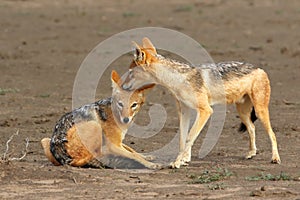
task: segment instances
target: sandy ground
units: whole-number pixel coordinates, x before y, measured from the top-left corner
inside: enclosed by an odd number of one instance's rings
[[[3,159],[7,140],[19,129],[19,135],[14,138],[10,144],[9,158],[21,156],[25,146],[25,137],[29,138],[28,154],[20,161],[0,162],[0,199],[77,199],[81,198],[98,199],[250,199],[256,197],[262,199],[300,199],[300,164],[299,160],[300,146],[300,127],[299,123],[300,97],[299,83],[300,67],[300,1],[263,0],[229,1],[218,0],[210,1],[141,1],[134,0],[116,1],[76,1],[2,0],[0,4],[0,74],[0,155]],[[215,61],[238,60],[250,62],[264,69],[269,75],[272,88],[270,107],[272,125],[277,135],[282,164],[276,165],[270,164],[271,154],[270,142],[260,123],[256,122],[258,154],[254,159],[244,160],[248,147],[248,136],[237,132],[239,121],[234,107],[229,105],[223,132],[217,144],[211,153],[203,159],[198,158],[197,154],[205,133],[201,135],[194,146],[191,165],[177,170],[165,169],[154,172],[135,173],[108,169],[95,169],[64,167],[55,167],[48,162],[43,153],[40,143],[41,138],[51,136],[54,125],[61,115],[72,109],[72,90],[75,77],[80,65],[89,52],[100,42],[115,34],[129,29],[148,26],[155,26],[173,29],[188,35],[203,45]],[[148,103],[143,111],[138,117],[137,121],[142,124],[149,120],[146,112],[151,102],[161,102],[168,112],[168,120],[161,132],[150,139],[141,139],[127,136],[125,142],[140,152],[150,152],[171,140],[178,127],[178,121],[174,104],[174,99],[160,88],[156,88],[149,94]],[[100,81],[97,91],[97,98],[109,97],[111,93],[109,77],[111,69],[117,69],[120,73],[125,72],[124,63],[129,64],[131,56],[127,55],[115,61],[113,66],[107,69],[105,78]],[[206,183],[195,184],[202,181],[208,176]],[[210,182],[217,175],[218,180]]]

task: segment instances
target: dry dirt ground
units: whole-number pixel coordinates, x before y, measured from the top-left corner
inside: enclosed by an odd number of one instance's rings
[[[0,199],[82,199],[208,199],[300,199],[300,164],[299,160],[300,148],[300,127],[299,123],[300,99],[299,81],[300,69],[300,1],[260,0],[230,1],[219,0],[209,1],[147,1],[127,0],[123,1],[19,0],[0,0],[0,7],[0,115],[0,155],[2,159],[0,166]],[[107,169],[97,169],[62,167],[55,167],[46,160],[39,142],[41,138],[51,136],[54,125],[60,116],[72,108],[72,90],[75,77],[81,63],[87,55],[97,44],[115,34],[132,28],[156,26],[174,29],[190,36],[203,45],[215,61],[238,60],[250,62],[261,67],[269,74],[272,88],[270,107],[272,125],[277,135],[282,164],[278,165],[270,164],[271,154],[270,142],[260,123],[256,121],[257,129],[257,145],[260,153],[252,160],[244,160],[248,147],[248,136],[237,132],[239,121],[234,107],[229,105],[223,132],[217,144],[211,153],[203,159],[196,157],[205,133],[201,134],[193,149],[193,157],[190,165],[177,170],[165,169],[154,172],[136,173]],[[178,121],[174,104],[174,99],[157,87],[149,95],[149,102],[145,107],[145,111],[152,101],[163,103],[168,113],[168,120],[161,132],[150,139],[141,139],[127,136],[125,142],[142,153],[157,149],[172,139],[173,135],[178,129]],[[97,90],[97,98],[108,97],[111,93],[109,75],[112,68],[107,69],[107,76],[101,81]],[[116,61],[113,67],[120,72],[124,72],[131,59],[129,55]],[[3,158],[20,157],[24,149],[26,136],[29,138],[28,154],[20,161],[3,162]],[[8,154],[4,155],[6,148],[6,142],[18,129],[20,134],[11,141]],[[149,121],[147,112],[143,111],[137,120],[141,123]]]

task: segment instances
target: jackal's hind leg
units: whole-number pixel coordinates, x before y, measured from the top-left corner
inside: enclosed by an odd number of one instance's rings
[[[258,117],[261,121],[268,134],[271,141],[272,147],[272,158],[271,162],[274,163],[280,164],[281,162],[280,157],[278,151],[277,142],[275,134],[272,129],[269,117],[269,114],[268,107],[261,108],[258,104],[255,109],[257,110],[256,112],[258,116]]]
[[[265,129],[268,134],[271,141],[272,147],[272,158],[271,162],[274,163],[280,164],[281,162],[280,157],[278,151],[277,142],[275,134],[272,129],[269,116],[269,110],[268,108],[270,96],[270,84],[268,78],[266,74],[263,74],[261,80],[258,80],[253,83],[252,93],[250,97],[254,106],[257,116],[261,121]]]
[[[257,151],[256,147],[255,134],[255,127],[252,121],[251,120],[251,113],[253,106],[249,96],[245,96],[247,97],[244,97],[244,102],[242,103],[238,103],[236,104],[237,110],[239,114],[240,118],[242,122],[246,127],[249,135],[249,151],[247,155],[246,156],[247,159],[250,159],[255,156]]]

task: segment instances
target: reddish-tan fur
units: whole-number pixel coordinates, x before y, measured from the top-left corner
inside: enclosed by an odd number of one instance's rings
[[[87,165],[95,159],[100,159],[104,156],[109,154],[123,157],[131,159],[140,163],[146,167],[153,169],[157,169],[161,167],[160,165],[147,161],[144,156],[136,152],[131,148],[124,144],[123,145],[123,140],[131,121],[127,123],[122,123],[122,119],[118,115],[114,115],[112,110],[116,102],[113,101],[111,106],[106,106],[104,111],[108,117],[104,120],[100,120],[99,116],[95,112],[94,114],[95,118],[92,120],[84,121],[77,123],[67,130],[66,135],[67,142],[65,142],[65,148],[69,156],[72,160],[69,165],[79,167]],[[124,109],[131,109],[134,101],[137,105],[133,111],[128,111],[130,119],[132,120],[141,107],[145,100],[144,92],[148,89],[152,88],[155,85],[147,85],[133,92],[125,92],[123,97],[117,100],[124,99]],[[50,138],[45,138],[41,141],[46,157],[55,165],[60,165],[60,163],[55,159],[50,150]],[[116,91],[122,90],[119,85],[120,81],[119,75],[113,70],[112,75],[113,90]],[[105,143],[105,148],[103,148],[103,143]],[[105,137],[105,141],[101,140]]]
[[[203,68],[193,68],[187,65],[158,55],[155,48],[148,38],[144,38],[142,47],[135,43],[136,49],[136,55],[130,70],[128,75],[122,87],[126,89],[131,89],[144,82],[160,84],[166,87],[174,94],[178,101],[181,137],[180,138],[180,153],[175,161],[170,166],[178,168],[190,161],[191,155],[191,147],[205,124],[213,112],[211,105],[220,103],[225,104],[235,103],[241,119],[247,128],[250,139],[250,151],[246,157],[251,158],[256,155],[255,134],[255,129],[254,125],[250,119],[250,115],[253,106],[258,117],[262,122],[270,138],[272,145],[272,163],[280,163],[280,158],[278,152],[276,138],[270,123],[268,106],[270,98],[270,84],[267,74],[261,69],[254,69],[251,64],[236,62],[230,62],[211,69],[209,64]],[[185,140],[184,135],[188,132],[189,116],[189,109],[195,109],[197,113],[195,122]],[[213,71],[220,74],[222,81],[219,81]]]
[[[102,149],[97,147],[102,147],[102,141],[101,134],[102,130],[100,125],[94,121],[90,121],[88,122],[80,123],[68,130],[67,137],[68,142],[66,143],[66,147],[65,147],[68,152],[68,153],[72,158],[73,159],[70,165],[75,166],[83,166],[94,158],[95,158],[99,157],[102,153]]]
[[[51,152],[50,151],[50,138],[43,138],[41,141],[42,146],[44,151],[44,153],[50,162],[54,164],[55,166],[59,166],[60,164],[53,156]]]

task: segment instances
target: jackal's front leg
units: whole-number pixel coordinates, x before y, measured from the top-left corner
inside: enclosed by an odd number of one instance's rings
[[[206,123],[213,111],[212,110],[210,106],[208,105],[207,107],[203,107],[198,110],[197,111],[197,116],[195,122],[188,135],[185,147],[185,150],[179,154],[175,162],[173,162],[170,164],[172,168],[180,168],[180,166],[186,164],[184,158],[186,158],[189,154],[189,152],[197,137]],[[201,116],[200,114],[201,111]]]
[[[187,136],[189,127],[190,119],[190,108],[183,103],[184,102],[177,101],[179,118],[180,122],[180,150],[179,154],[180,153],[184,152],[185,149]],[[183,162],[186,163],[190,162],[191,160],[191,147],[188,151],[188,152],[183,158]]]
[[[115,155],[117,155],[122,156],[127,158],[132,159],[140,163],[146,167],[150,169],[162,169],[163,167],[161,164],[155,163],[150,162],[144,159],[143,156],[136,152],[132,149],[129,147],[125,145],[125,148],[123,145],[120,147],[115,145],[111,145],[109,148],[110,153],[112,153]]]
[[[125,144],[122,144],[123,148],[132,153],[133,153],[137,154],[143,158],[148,161],[151,161],[155,159],[156,157],[152,155],[145,155],[138,153],[133,149]]]

